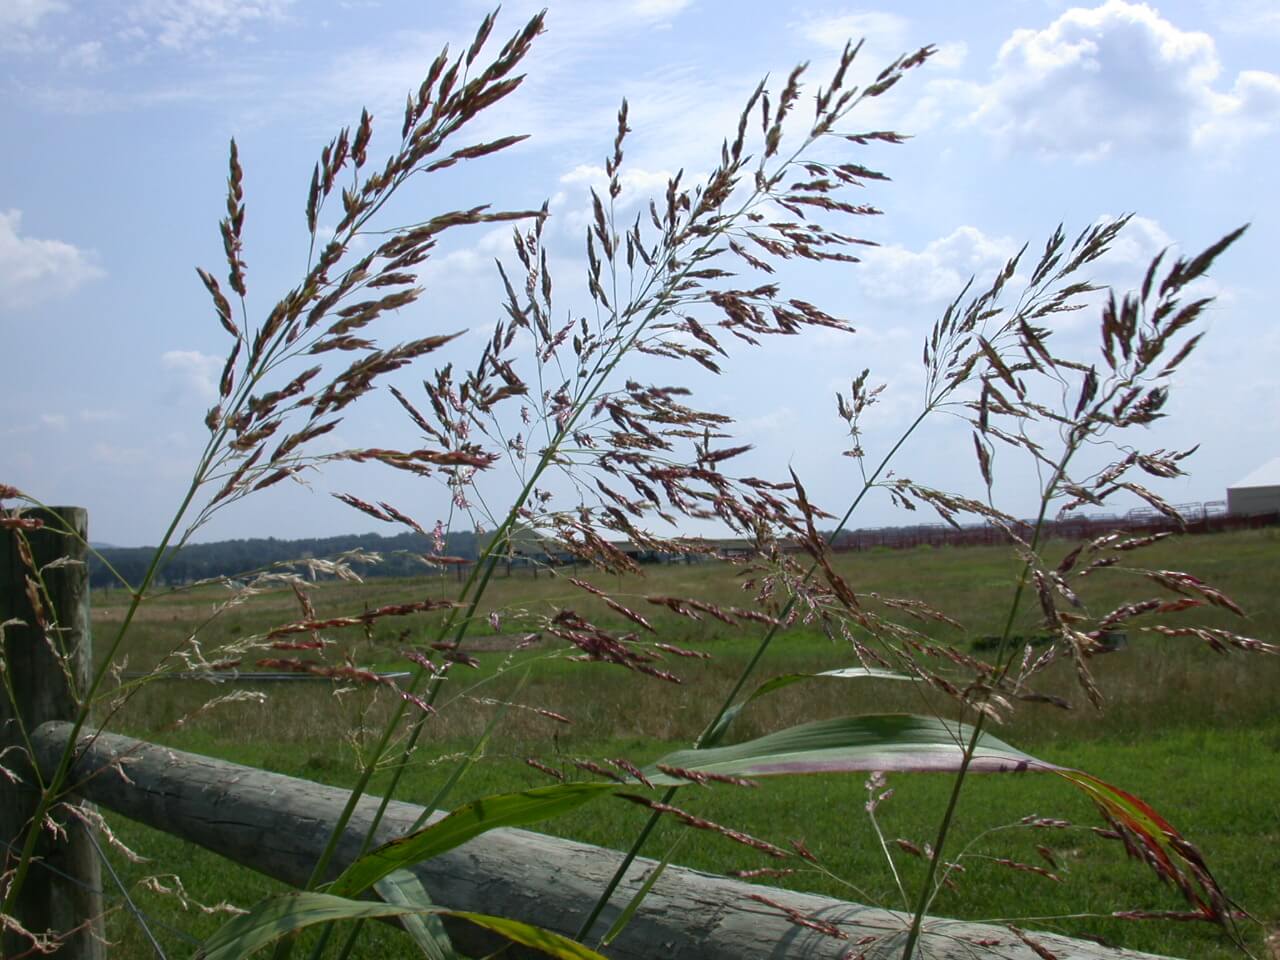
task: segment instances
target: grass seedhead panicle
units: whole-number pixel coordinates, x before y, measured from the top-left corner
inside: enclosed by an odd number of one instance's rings
[[[444,211],[412,223],[388,226],[384,221],[388,202],[409,180],[501,151],[521,141],[522,135],[460,145],[469,121],[516,90],[523,77],[511,75],[543,27],[541,13],[507,41],[499,53],[470,79],[464,79],[482,53],[493,22],[488,18],[465,55],[451,60],[445,50],[433,63],[424,82],[407,103],[399,145],[380,169],[368,167],[375,123],[364,110],[354,134],[346,127],[324,147],[313,171],[304,211],[311,252],[305,276],[253,327],[249,324],[242,233],[245,217],[242,168],[235,142],[231,146],[226,219],[219,225],[229,266],[228,284],[239,299],[239,323],[215,276],[201,268],[198,272],[211,297],[218,320],[233,340],[221,379],[219,402],[205,417],[211,436],[196,482],[213,491],[185,530],[188,536],[222,506],[331,461],[379,462],[429,476],[434,468],[483,465],[464,448],[399,451],[374,448],[314,453],[315,441],[337,428],[350,404],[374,390],[385,376],[450,343],[459,332],[443,332],[384,347],[369,336],[378,320],[416,302],[423,293],[417,275],[445,232],[469,225],[544,217],[545,210],[493,210],[486,204]],[[320,221],[326,215],[338,218],[331,237],[322,239]],[[372,252],[354,255],[366,239],[376,243]]]

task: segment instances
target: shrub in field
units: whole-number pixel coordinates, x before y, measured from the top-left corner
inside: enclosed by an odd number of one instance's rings
[[[463,55],[440,54],[407,102],[397,144],[382,164],[371,158],[376,132],[368,112],[324,147],[302,205],[312,250],[304,276],[258,321],[248,313],[241,159],[232,143],[223,236],[227,277],[199,270],[229,344],[217,403],[205,416],[210,438],[172,522],[94,676],[79,693],[78,733],[94,707],[107,719],[146,682],[108,682],[166,554],[220,510],[259,491],[334,463],[381,464],[445,486],[454,507],[449,520],[417,517],[391,503],[338,494],[354,510],[435,538],[427,565],[449,567],[445,538],[454,524],[484,528],[488,538],[456,596],[321,617],[310,599],[305,572],[354,577],[359,553],[259,571],[235,581],[224,610],[269,585],[288,584],[300,603],[297,618],[215,649],[184,641],[165,663],[216,670],[247,663],[373,686],[394,700],[387,720],[365,745],[350,801],[302,896],[266,899],[205,944],[207,957],[239,956],[312,924],[398,914],[428,956],[451,955],[443,929],[401,868],[497,826],[528,823],[616,795],[649,808],[651,817],[577,934],[582,944],[608,945],[598,917],[660,816],[719,833],[777,857],[800,856],[673,804],[688,784],[741,785],[759,777],[838,771],[870,774],[872,819],[887,771],[950,771],[955,783],[932,843],[908,851],[928,860],[900,955],[922,955],[922,922],[936,894],[959,870],[947,842],[968,774],[1028,770],[1065,779],[1094,801],[1110,834],[1186,897],[1185,918],[1218,924],[1232,936],[1239,914],[1194,848],[1151,805],[1089,774],[1031,756],[992,736],[989,727],[1026,703],[1053,710],[1064,703],[1037,688],[1050,666],[1069,661],[1085,699],[1100,703],[1092,659],[1133,618],[1216,607],[1239,612],[1228,596],[1188,574],[1133,563],[1153,537],[1106,535],[1051,563],[1043,554],[1043,524],[1055,514],[1133,494],[1170,516],[1176,513],[1138,477],[1175,478],[1190,451],[1143,450],[1129,437],[1162,415],[1172,374],[1201,339],[1195,284],[1242,229],[1191,258],[1156,257],[1131,293],[1118,297],[1090,284],[1087,273],[1125,228],[1126,218],[1095,223],[1071,239],[1059,228],[1036,254],[1023,249],[994,277],[965,287],[923,338],[923,402],[903,435],[879,457],[863,450],[860,426],[880,394],[865,370],[836,401],[862,478],[852,499],[829,513],[810,501],[800,476],[736,476],[732,419],[699,407],[687,388],[633,380],[632,361],[655,356],[717,372],[735,349],[758,348],[771,337],[851,328],[776,279],[782,262],[856,263],[858,221],[880,211],[849,196],[886,176],[858,161],[867,144],[901,144],[900,134],[857,128],[858,109],[928,62],[932,47],[898,58],[861,89],[847,79],[860,48],[847,46],[832,75],[806,96],[800,66],[777,89],[755,88],[706,180],[687,185],[679,174],[631,223],[617,218],[629,114],[624,101],[586,237],[586,308],[553,284],[542,234],[548,207],[498,211],[481,203],[396,221],[395,195],[411,180],[507,150],[523,138],[466,139],[473,119],[519,88],[518,67],[543,27],[536,16],[485,61],[495,17],[487,17]],[[758,648],[694,745],[643,769],[622,759],[580,765],[581,780],[460,808],[388,849],[370,849],[329,883],[338,838],[376,771],[391,767],[388,800],[435,717],[444,683],[474,661],[467,638],[479,622],[557,643],[568,658],[612,664],[644,683],[676,683],[683,650],[653,626],[652,612],[766,627]],[[832,567],[830,544],[874,489],[908,508],[931,507],[950,523],[973,518],[1003,529],[1022,566],[999,636],[977,648],[936,640],[919,625],[949,620],[924,599],[862,591]],[[376,337],[378,322],[422,298],[418,274],[446,232],[494,221],[513,222],[513,260],[501,267],[505,312],[475,357],[464,357],[455,331],[388,345]],[[740,605],[713,604],[697,596],[618,597],[549,563],[557,552],[606,572],[640,572],[621,545],[680,557],[716,554],[715,545],[679,531],[712,520],[749,544]],[[869,715],[814,722],[725,746],[735,719],[759,697],[818,676],[843,682],[913,684],[944,694],[951,709],[932,716]],[[450,357],[423,380],[421,396],[388,386],[420,437],[413,449],[323,450],[317,442],[391,375],[434,354]],[[978,500],[893,474],[889,466],[926,420],[943,413],[968,429],[987,496]],[[327,654],[327,635],[426,612],[438,617],[433,632],[405,652],[417,669],[404,684]],[[547,611],[488,611],[481,605],[495,569],[515,555],[545,563],[582,600]],[[800,621],[818,626],[847,650],[848,665],[820,674],[757,678],[778,631]],[[1007,457],[1029,458],[1039,479],[1038,515],[1028,528],[998,505],[994,473]],[[68,789],[72,736],[57,775],[47,782],[25,846],[0,880],[7,911],[23,886],[38,834]],[[1161,624],[1147,629],[1222,649],[1275,653],[1275,648],[1225,629]],[[595,955],[584,947],[499,917],[467,919],[561,957]],[[1055,323],[1077,310],[1098,310],[1100,331],[1093,354],[1057,349]],[[1127,576],[1138,591],[1131,602],[1100,612],[1088,602],[1093,582]],[[1024,606],[1037,605],[1044,644],[1022,643],[1016,631]],[[444,804],[462,781],[466,760],[431,805]],[[348,956],[356,934],[321,941]],[[337,220],[331,238],[321,233],[321,217]],[[22,528],[18,507],[0,522]],[[561,704],[533,705],[555,717]],[[489,485],[504,470],[516,480]]]

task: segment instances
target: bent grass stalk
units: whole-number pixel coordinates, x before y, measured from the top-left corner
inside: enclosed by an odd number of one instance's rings
[[[1189,261],[1176,260],[1159,289],[1157,306],[1146,315],[1148,295],[1154,291],[1155,274],[1165,255],[1162,251],[1149,265],[1140,297],[1130,294],[1118,311],[1113,293],[1102,317],[1102,352],[1112,374],[1099,397],[1097,368],[1074,363],[1074,370],[1084,371],[1074,412],[1068,407],[1057,418],[1063,443],[1061,457],[1052,465],[1041,493],[1037,516],[1025,549],[1025,560],[1015,586],[994,660],[997,683],[1007,677],[1017,653],[1008,648],[1028,582],[1040,558],[1038,552],[1050,505],[1067,493],[1075,498],[1068,507],[1091,496],[1082,485],[1071,483],[1067,470],[1082,448],[1112,430],[1151,422],[1166,399],[1167,389],[1161,383],[1194,348],[1201,335],[1192,336],[1161,369],[1155,366],[1165,348],[1172,345],[1172,336],[1194,321],[1208,301],[1199,300],[1179,309],[1180,290],[1206,271],[1219,254],[1245,231],[1241,227]],[[903,960],[913,960],[927,909],[937,891],[934,882],[955,815],[956,809],[990,712],[978,708],[938,829],[902,953]],[[1199,877],[1210,900],[1204,900],[1183,883],[1183,891],[1206,918],[1221,924],[1243,949],[1243,944],[1231,925],[1231,907],[1206,869]],[[1070,385],[1034,330],[1023,329],[1024,349],[1040,358],[1028,364],[1033,373],[1042,374],[1062,390],[1065,405]],[[1130,449],[1126,457],[1099,472],[1095,485],[1101,488],[1118,480],[1134,462],[1143,463],[1142,455]],[[1019,404],[1042,413],[1028,397],[1025,385],[993,358],[993,374],[1012,386]],[[1159,450],[1143,468],[1159,476],[1178,475],[1177,461],[1187,454],[1166,456]],[[1096,706],[1101,698],[1075,652],[1080,682]],[[1127,486],[1163,512],[1177,516],[1176,512],[1144,487]],[[1067,622],[1057,615],[1050,596],[1042,599],[1046,621],[1057,630]],[[984,435],[989,427],[986,404],[989,382],[985,384],[977,430]],[[990,491],[990,462],[976,433],[980,463]],[[1020,437],[1039,464],[1051,464],[1022,431]],[[1178,854],[1199,858],[1194,849],[1181,840],[1174,846]],[[1210,590],[1204,594],[1210,601],[1230,608],[1235,604]],[[1151,857],[1159,875],[1168,876],[1159,862],[1163,852]],[[1119,339],[1124,360],[1117,362],[1113,344]],[[1182,880],[1176,868],[1169,869],[1178,883]],[[1145,839],[1148,853],[1155,842]]]
[[[926,357],[928,375],[925,407],[904,431],[870,474],[864,474],[863,485],[824,541],[824,547],[832,544],[847,525],[868,493],[875,488],[884,472],[913,434],[934,411],[946,405],[954,392],[968,382],[975,365],[958,353],[965,347],[965,337],[959,336],[988,318],[983,312],[995,301],[1026,247],[1006,265],[988,292],[974,298],[965,312],[966,323],[958,322],[960,304],[972,285],[972,279],[958,295],[934,329],[932,360]],[[728,729],[722,722],[770,646],[781,626],[798,602],[798,591],[811,581],[822,565],[816,558],[800,578],[783,607],[777,622],[768,629],[722,703],[693,745],[696,750],[714,746]],[[585,940],[661,817],[661,813],[655,810],[646,821],[578,932],[578,939]],[[1047,294],[1048,285],[1061,280],[1072,271],[1070,267],[1052,275],[1044,271],[1039,285],[1032,283],[1023,293],[1013,311],[993,339],[997,339],[1020,323],[1025,324],[1024,314],[1032,312]],[[857,434],[855,412],[848,418],[855,441]],[[672,787],[664,795],[663,802],[669,802],[678,788]],[[981,734],[980,728],[973,733],[971,748],[976,746]],[[855,382],[855,392],[863,387],[866,373]],[[841,398],[840,404],[842,415],[847,408]]]
[[[1150,389],[1154,411],[1163,400],[1163,388],[1150,386],[1168,373],[1190,350],[1186,348],[1154,378],[1148,371],[1161,350],[1145,344],[1132,352],[1139,358],[1133,368],[1117,372],[1101,398],[1095,398],[1097,382],[1093,368],[1089,368],[1081,389],[1081,397],[1073,417],[1057,417],[1058,422],[1070,425],[1065,431],[1063,455],[1059,462],[1052,465],[1049,481],[1042,490],[1038,515],[1025,551],[1027,559],[1016,584],[995,660],[996,683],[1003,681],[1012,665],[1012,654],[1008,653],[1009,641],[1039,546],[1049,505],[1064,489],[1075,492],[1082,488],[1068,484],[1066,473],[1073,456],[1087,440],[1111,427],[1147,422],[1149,413],[1140,401],[1128,417],[1117,417],[1118,413],[1136,400],[1141,391],[1133,389],[1135,384]],[[903,956],[909,960],[921,933],[923,918],[934,893],[933,881],[953,819],[960,792],[982,737],[988,710],[977,709],[978,716],[963,749],[954,785],[945,811],[939,825],[937,840],[907,936]],[[1159,333],[1160,317],[1168,317],[1177,307],[1176,294],[1193,276],[1203,272],[1214,257],[1237,236],[1239,232],[1231,235],[1190,263],[1180,261],[1171,271],[1170,278],[1160,289],[1161,304],[1155,311],[1153,341],[1158,333],[1160,348],[1169,340],[1171,332],[1185,326],[1203,306],[1203,300],[1186,308],[1169,325],[1170,333]],[[1005,331],[1014,330],[1029,356],[1033,347],[1044,357],[1044,365],[1030,364],[1031,369],[1044,372],[1063,387],[1068,386],[1057,371],[1056,361],[1044,350],[1040,333],[1029,327],[1022,313],[1042,310],[1037,304],[1038,294],[1029,289],[1013,316],[992,339],[997,342]],[[997,377],[1012,385],[1025,408],[1040,414],[1045,410],[1024,397],[1025,388],[1011,376],[1005,362],[986,340],[978,336],[985,360],[990,363],[983,375],[984,386],[979,425],[983,433],[987,431],[986,413],[987,393],[992,389],[990,381]],[[1124,223],[1124,219],[1083,234],[1072,250],[1077,254],[1069,266],[1052,277],[1053,281],[1060,280],[1082,263],[1097,258]],[[724,733],[721,721],[745,684],[746,677],[755,667],[776,631],[771,630],[751,660],[718,713],[695,745],[695,749],[710,745],[706,742]],[[579,937],[586,936],[656,823],[656,817],[651,817],[580,931]],[[945,518],[957,509],[970,510],[978,509],[992,517],[1001,516],[992,508],[988,510],[973,502],[921,493],[941,510]],[[1035,272],[1031,286],[1036,288],[1036,277],[1043,281],[1053,270],[1062,240],[1060,230],[1046,247],[1046,252]],[[803,589],[822,562],[816,561],[792,589],[785,611],[789,612],[796,601],[797,590]],[[1123,474],[1123,470],[1134,462],[1137,454],[1131,454],[1127,460],[1104,474],[1109,481]],[[1173,469],[1168,458],[1161,462],[1151,461],[1151,472]],[[990,489],[989,456],[984,458],[980,446],[979,458]],[[1150,269],[1144,288],[1144,298],[1151,288],[1153,272],[1160,261],[1158,257]],[[962,368],[966,373],[950,383],[953,388],[965,380],[974,367],[972,362]],[[1023,433],[1026,449],[1033,451],[1041,462],[1045,460],[1037,445],[1031,443]],[[1054,309],[1063,309],[1068,301],[1056,296],[1046,302]],[[1069,293],[1090,292],[1092,287],[1077,284],[1067,288]],[[862,493],[867,491],[884,468],[883,462],[868,481]],[[1091,698],[1097,697],[1086,674],[1081,675]],[[1111,314],[1104,318],[1104,341],[1109,323],[1114,324],[1114,306]],[[1122,391],[1124,395],[1115,411],[1109,413],[1108,408]],[[1006,268],[1003,279],[1012,276],[1017,257]],[[848,520],[852,507],[838,523],[837,532]],[[916,488],[908,482],[898,484],[898,490]],[[1218,895],[1210,883],[1209,896]],[[1159,505],[1159,501],[1151,495],[1147,499]],[[1084,370],[1081,365],[1073,363],[1073,369]],[[1130,347],[1125,346],[1125,357],[1129,356]],[[918,426],[918,420],[910,429],[907,435]],[[1166,299],[1166,292],[1171,292],[1174,297]],[[961,700],[968,710],[967,697]],[[935,327],[935,352],[938,338]],[[1150,494],[1140,487],[1137,492]],[[1189,342],[1194,347],[1197,337]],[[926,406],[925,415],[933,407]],[[945,392],[936,401],[945,399]],[[670,799],[671,790],[663,801]],[[993,291],[999,289],[1000,279]]]
[[[694,743],[695,750],[714,746],[723,734],[713,735],[769,648],[797,601],[794,592],[783,607],[775,624],[770,626],[737,678],[730,691]],[[650,814],[578,931],[576,939],[584,942],[662,816],[660,811],[654,810]],[[900,437],[864,482],[863,486],[826,539],[831,544],[848,523],[865,497],[875,486],[878,479],[903,446],[933,410],[929,407],[922,411]],[[810,580],[818,570],[819,562],[813,561],[802,578],[802,583]],[[662,798],[662,803],[670,803],[679,788],[669,786]],[[640,895],[644,895],[649,887],[642,887]]]
[[[574,405],[567,422],[558,428],[465,583],[459,597],[468,604],[454,631],[454,640],[461,643],[479,605],[499,557],[499,551],[540,479],[555,459],[563,443],[609,381],[612,374],[653,322],[665,314],[662,297],[651,307],[611,358],[602,353]],[[404,702],[398,704],[374,751],[373,758],[361,774],[307,883],[310,890],[324,878],[342,833],[368,785],[377,762],[385,753],[408,708]],[[662,286],[668,290],[677,289],[692,269],[731,226],[743,217],[760,200],[762,192],[757,186],[717,232],[708,237],[674,274]],[[408,758],[415,747],[428,717],[424,714],[416,719],[402,752],[402,762],[396,764],[363,843],[361,851],[368,851],[373,835],[396,791]],[[641,833],[577,937],[581,940],[591,926],[661,814],[653,812]],[[765,652],[777,629],[771,628],[716,719],[723,714]],[[632,297],[631,304],[643,302],[661,275],[651,270],[639,294]],[[424,702],[433,706],[444,679],[437,675],[429,685]],[[810,137],[783,163],[784,168],[795,162],[818,138]],[[923,413],[876,471],[876,477],[909,434],[925,418]],[[456,611],[452,611],[439,632],[438,640],[448,636],[453,627]],[[425,675],[425,668],[417,667],[409,690],[414,693]],[[872,484],[868,483],[845,515],[847,520]],[[348,939],[343,956],[351,949],[354,937]],[[633,305],[623,311],[624,318],[633,315]],[[675,790],[671,788],[664,799],[669,801]],[[674,259],[677,251],[672,250],[668,258]]]
[[[690,257],[663,284],[664,292],[613,353],[603,350],[579,390],[566,422],[561,423],[464,586],[461,598],[468,606],[457,627],[454,640],[460,644],[483,596],[505,538],[513,528],[537,482],[552,463],[561,444],[605,386],[613,372],[655,320],[665,314],[667,291],[677,290],[694,265],[704,259],[711,247],[766,195],[760,179],[734,214],[723,217]],[[408,707],[403,702],[397,706],[356,785],[311,876],[307,887],[314,887],[325,875],[339,839],[358,801],[367,788],[374,768],[385,752]],[[362,847],[368,850],[374,831],[394,793],[408,757],[413,750],[427,719],[425,714],[415,721],[402,754],[402,762],[397,764]],[[656,821],[657,813],[653,814],[583,927],[589,929]],[[776,634],[777,626],[771,628],[724,704],[699,741],[701,745],[743,686]],[[931,406],[918,418],[869,479],[839,525],[846,522],[897,450],[926,416]],[[819,139],[820,134],[812,133],[779,165],[779,176]],[[661,273],[651,269],[639,294],[631,296],[631,304],[642,303]],[[834,111],[826,123],[827,130],[861,102],[865,92],[841,111]],[[428,688],[425,703],[433,705],[443,680],[436,676]],[[629,306],[614,318],[620,330],[634,313],[635,306]],[[450,614],[438,635],[442,638],[451,631],[457,610]],[[419,667],[409,688],[415,692],[426,671]],[[625,132],[625,104],[619,118],[619,145]],[[616,295],[618,274],[611,261],[612,285]],[[666,251],[668,262],[674,261],[678,250]],[[897,63],[881,75],[882,80],[898,67]],[[846,63],[853,55],[846,48]]]
[[[902,953],[903,960],[913,960],[915,947],[921,935],[924,919],[936,893],[934,882],[966,778],[988,718],[984,711],[976,711],[969,740],[965,746],[959,769],[955,774],[946,807],[940,820],[933,848],[933,854],[928,860]],[[1006,673],[1015,653],[1010,651],[1006,660],[1007,648],[1032,568],[1032,563],[1029,559],[1023,566],[1015,587],[1002,631],[996,661]],[[1053,491],[1063,475],[1075,450],[1070,448],[1064,455],[1051,482],[1042,496],[1029,549],[1034,552],[1039,544]]]

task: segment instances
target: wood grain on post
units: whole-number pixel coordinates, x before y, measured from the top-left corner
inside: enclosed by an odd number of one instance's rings
[[[25,737],[44,722],[72,720],[78,709],[77,692],[86,687],[91,668],[86,510],[76,507],[55,507],[50,511],[26,511],[23,516],[44,520],[45,528],[24,532],[44,588],[38,592],[41,611],[34,610],[30,599],[35,581],[23,557],[17,531],[0,529],[0,623],[18,620],[3,632],[4,689],[0,689],[0,763],[23,778],[17,785],[0,775],[0,861],[11,870],[26,839],[39,798],[33,770],[25,764]],[[98,855],[84,825],[64,810],[54,812],[54,820],[66,828],[65,838],[55,842],[46,834],[35,849],[40,860],[29,869],[14,912],[19,923],[34,933],[70,934],[56,956],[63,960],[100,960],[106,955],[101,937],[103,909]],[[3,956],[15,956],[30,950],[31,942],[11,932],[3,938]],[[53,610],[43,609],[47,598]]]
[[[306,881],[349,794],[344,790],[116,735],[102,734],[83,744],[74,773],[86,797],[129,818],[200,845],[224,857],[295,886]],[[623,933],[603,953],[618,960],[830,960],[863,954],[870,960],[898,960],[910,919],[902,914],[816,895],[767,887],[673,866],[664,871]],[[412,868],[436,905],[520,919],[572,937],[623,856],[616,851],[517,829],[497,829]],[[1036,952],[1003,927],[934,918],[927,920],[923,954],[933,960],[972,960],[976,957],[1036,960]],[[1058,960],[1159,960],[1153,956],[1037,932],[1031,936]],[[379,800],[363,797],[339,844],[332,874],[356,857]],[[657,864],[639,858],[632,867],[596,928],[596,938],[608,928]],[[48,723],[35,732],[34,748],[40,767],[55,766],[71,730],[69,723]],[[380,842],[405,834],[423,810],[419,806],[392,801],[378,831]],[[479,928],[445,921],[458,949],[481,955],[497,948]],[[504,960],[544,955],[513,948],[502,953]],[[798,924],[795,918],[813,918],[814,926]]]

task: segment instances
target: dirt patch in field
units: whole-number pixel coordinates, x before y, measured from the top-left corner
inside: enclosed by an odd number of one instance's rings
[[[134,617],[134,621],[195,621],[208,616],[212,611],[212,604],[174,604],[150,607],[144,604],[139,608]],[[121,622],[128,608],[122,607],[95,608],[92,614],[93,620],[101,622]]]
[[[506,651],[512,650],[529,636],[528,634],[507,634],[503,635],[468,635],[463,642],[463,649],[468,652],[483,652]]]
[[[214,613],[220,605],[230,598],[230,593],[202,599],[194,599],[184,602],[162,598],[152,601],[144,601],[135,615],[135,621],[159,622],[183,621],[193,623],[200,623]],[[243,610],[257,616],[265,613],[269,615],[274,611],[288,611],[289,618],[299,610],[297,602],[290,593],[276,596],[262,596],[251,598],[248,603],[225,610],[224,615]],[[108,606],[92,606],[92,617],[94,621],[106,623],[117,623],[122,621],[128,609],[127,602]]]

